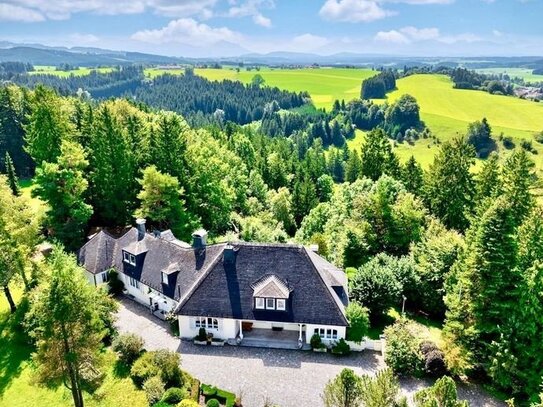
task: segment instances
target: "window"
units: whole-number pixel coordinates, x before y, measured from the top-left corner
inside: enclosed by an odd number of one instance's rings
[[[265,307],[265,303],[264,298],[258,298],[258,296],[255,300],[255,308],[258,309],[264,309]]]
[[[130,264],[135,266],[136,264],[136,260],[134,255],[130,254]]]
[[[106,272],[101,273],[101,283],[107,283],[109,280],[109,274],[106,270]]]
[[[315,328],[314,333],[319,335],[322,339],[327,339],[329,340],[338,338],[338,333],[336,329],[335,329]]]
[[[139,289],[139,282],[135,279],[131,277],[129,278],[129,282],[131,286]]]
[[[136,265],[136,259],[134,255],[129,253],[125,251],[123,251],[123,261],[126,263],[128,263],[134,266]]]
[[[209,317],[196,317],[195,320],[195,326],[196,328],[200,328],[213,329],[218,330],[219,326],[218,325],[218,319]]]
[[[277,302],[277,310],[285,310],[286,308],[286,300],[284,299],[277,299],[276,304]]]
[[[123,256],[124,262],[129,263],[130,261],[130,256],[128,252],[124,251],[123,252]]]
[[[166,273],[162,273],[162,283],[168,285],[169,281],[168,280],[168,275]]]
[[[266,309],[275,309],[275,299],[273,298],[266,298]]]

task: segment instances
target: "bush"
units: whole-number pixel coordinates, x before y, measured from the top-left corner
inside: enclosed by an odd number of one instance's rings
[[[419,347],[422,354],[422,355],[426,356],[429,353],[436,350],[439,350],[438,346],[433,342],[431,341],[422,341]]]
[[[108,271],[108,284],[110,292],[117,295],[122,293],[124,289],[124,284],[118,277],[118,273],[116,270],[112,269]]]
[[[313,334],[310,340],[310,344],[312,349],[319,349],[324,347],[324,345],[320,336],[318,333],[314,333],[316,334]]]
[[[187,393],[186,390],[180,388],[174,387],[167,389],[163,396],[162,397],[161,401],[162,401],[169,404],[176,404],[180,402],[187,397]]]
[[[342,355],[346,355],[350,354],[350,347],[345,341],[342,337],[332,348],[332,353]]]
[[[504,136],[502,142],[503,146],[507,149],[511,149],[515,148],[515,144],[510,136]]]
[[[122,334],[117,337],[113,342],[112,347],[115,352],[119,355],[119,359],[124,363],[128,365],[132,365],[137,359],[143,351],[144,341],[140,336],[133,334]]]
[[[158,402],[152,405],[152,407],[172,407],[172,405],[168,403],[161,401]]]
[[[370,325],[369,317],[369,313],[368,309],[362,306],[358,302],[353,301],[349,303],[346,309],[346,317],[350,325],[347,329],[347,339],[357,342],[361,342],[363,338],[367,335]]]
[[[202,394],[207,397],[215,395],[217,393],[217,389],[216,387],[204,384],[202,384],[201,387]]]
[[[178,407],[200,407],[199,403],[196,402],[196,401],[188,399],[184,399],[186,400],[182,400],[177,406]]]
[[[214,399],[207,400],[206,407],[220,407],[220,404],[218,400]]]
[[[160,350],[145,353],[132,365],[131,374],[132,379],[137,386],[141,386],[143,382],[149,378],[158,375],[167,387],[182,387],[182,373],[180,367],[180,355],[176,352],[165,350]]]
[[[149,404],[152,405],[157,402],[160,401],[164,393],[164,388],[165,388],[164,384],[161,379],[157,376],[153,376],[145,381],[143,385],[143,390],[145,391]]]
[[[418,375],[422,369],[422,356],[419,347],[418,340],[411,330],[409,324],[406,320],[401,320],[386,328],[384,332],[386,339],[385,362],[396,374],[403,375]]]
[[[207,334],[205,328],[201,327],[199,330],[199,332],[196,338],[199,341],[207,341]]]
[[[444,376],[447,372],[447,370],[443,352],[437,349],[429,352],[424,356],[425,372],[429,375],[433,377],[439,377]]]

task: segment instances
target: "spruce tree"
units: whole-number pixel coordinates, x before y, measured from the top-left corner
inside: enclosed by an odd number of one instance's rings
[[[503,167],[503,193],[512,206],[514,219],[517,225],[520,225],[533,207],[535,203],[535,199],[530,189],[533,187],[536,180],[534,169],[535,165],[524,149],[517,149],[506,160]]]
[[[502,185],[501,174],[498,155],[496,153],[492,153],[484,163],[482,169],[478,175],[476,181],[477,182],[476,189],[476,200],[478,204],[487,198],[495,198],[501,194],[503,186]]]
[[[19,196],[20,192],[19,187],[18,180],[13,163],[13,162],[8,152],[7,151],[5,157],[6,173],[8,178],[8,182],[13,195],[18,196]]]
[[[394,153],[390,142],[387,137],[386,133],[381,129],[375,129],[366,135],[366,138],[361,150],[362,171],[362,175],[375,181],[379,179],[384,173],[394,178],[399,178],[400,172],[400,165],[397,157]]]
[[[353,150],[349,155],[349,157],[346,163],[345,170],[345,180],[351,183],[357,180],[361,176],[362,164],[360,157],[357,150]]]
[[[420,165],[412,155],[403,167],[402,165],[401,174],[401,179],[408,192],[410,192],[416,195],[420,195],[422,190],[423,184],[423,171]]]

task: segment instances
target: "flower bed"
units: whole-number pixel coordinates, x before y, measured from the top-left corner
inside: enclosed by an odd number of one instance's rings
[[[235,394],[218,388],[214,386],[203,384],[201,384],[200,388],[206,404],[209,399],[215,399],[219,401],[223,405],[227,407],[234,407],[236,404],[236,398]]]

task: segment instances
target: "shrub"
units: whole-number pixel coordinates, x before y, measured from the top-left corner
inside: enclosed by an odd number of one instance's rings
[[[422,366],[422,356],[419,347],[418,340],[411,330],[406,320],[401,320],[385,329],[386,342],[385,357],[385,363],[396,373],[402,375],[415,375],[420,373]]]
[[[187,397],[187,393],[186,390],[180,388],[174,387],[167,389],[163,396],[162,397],[161,401],[162,401],[169,404],[176,404],[180,402]]]
[[[146,380],[143,385],[143,390],[145,391],[149,404],[152,405],[157,402],[160,401],[164,393],[164,384],[161,379],[157,376],[153,376]]]
[[[346,309],[346,317],[350,325],[347,330],[347,339],[357,342],[361,342],[363,338],[367,335],[370,326],[369,315],[369,310],[358,303],[354,301],[350,302]]]
[[[146,352],[136,360],[132,366],[130,373],[131,378],[138,387],[141,387],[146,380],[151,377],[156,376],[160,374],[160,367],[155,364],[154,357],[154,352]]]
[[[184,399],[186,400],[182,400],[177,406],[178,407],[200,407],[199,403],[196,402],[196,401],[188,399]]]
[[[172,407],[172,405],[163,401],[160,401],[152,405],[152,407]]]
[[[424,341],[422,342],[421,342],[419,347],[422,354],[425,356],[429,353],[436,350],[439,350],[438,346],[433,342],[431,341]]]
[[[350,347],[345,341],[342,337],[332,348],[332,353],[342,355],[348,355],[350,352]]]
[[[108,271],[108,284],[110,292],[114,294],[121,294],[124,289],[124,284],[118,277],[118,273],[116,270],[112,269]]]
[[[502,142],[503,146],[507,149],[511,149],[515,148],[515,144],[510,136],[504,136]]]
[[[214,399],[207,400],[206,407],[220,407],[220,404],[218,400]]]
[[[446,374],[447,372],[446,364],[444,358],[444,353],[437,349],[429,352],[424,356],[425,372],[429,375],[435,377],[440,377]]]
[[[534,137],[536,142],[541,143],[539,144],[543,144],[543,131],[539,133],[537,133]]]
[[[199,341],[207,341],[207,334],[205,328],[201,327],[199,330],[199,332],[196,338]]]
[[[217,392],[217,388],[213,386],[205,384],[202,384],[201,387],[202,394],[207,397],[215,395]]]
[[[324,347],[324,345],[320,336],[318,333],[314,333],[316,334],[313,334],[310,340],[310,344],[312,349],[319,349]]]
[[[119,359],[124,363],[128,365],[132,365],[137,359],[143,351],[144,342],[142,338],[137,335],[129,333],[130,334],[122,334],[117,337],[114,341],[112,345],[113,350],[119,355]]]

